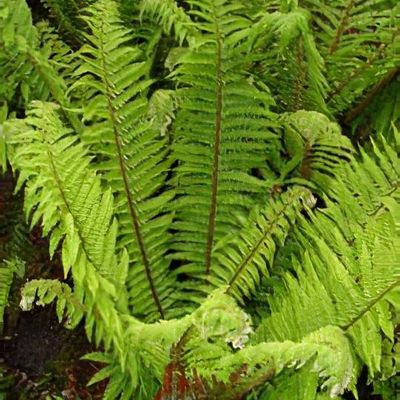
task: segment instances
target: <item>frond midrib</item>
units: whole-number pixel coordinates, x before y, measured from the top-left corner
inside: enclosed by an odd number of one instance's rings
[[[131,192],[130,187],[126,164],[123,156],[122,147],[116,114],[117,112],[112,102],[112,86],[108,78],[108,71],[105,52],[104,49],[104,32],[101,28],[102,36],[100,39],[100,50],[103,75],[103,81],[106,91],[107,104],[117,153],[119,168],[123,182],[125,196],[126,196],[131,223],[133,230],[139,249],[145,272],[150,288],[153,299],[161,318],[164,319],[165,315],[154,281],[151,270],[150,262],[144,242],[144,240],[140,225],[139,217],[135,209],[136,205]]]
[[[212,249],[214,241],[217,209],[217,202],[219,178],[219,174],[221,150],[222,128],[223,95],[223,80],[222,63],[223,53],[222,46],[223,46],[218,22],[216,22],[216,43],[217,51],[216,74],[216,103],[215,126],[215,135],[212,178],[211,200],[208,225],[207,242],[205,254],[206,277],[210,273],[212,257]]]
[[[228,283],[228,287],[227,291],[228,295],[232,290],[235,283],[247,266],[251,261],[257,252],[260,247],[262,246],[266,239],[270,234],[275,225],[280,219],[283,214],[284,216],[286,211],[289,207],[289,202],[283,204],[283,208],[276,214],[274,218],[269,224],[267,228],[265,229],[263,234],[256,244],[248,253],[236,270],[235,274],[232,277]]]
[[[340,328],[347,332],[349,330],[359,321],[376,305],[391,291],[397,287],[400,286],[400,278],[399,278],[386,288],[377,296],[373,299],[361,310],[357,316],[353,317],[353,319],[348,323],[344,325],[340,326]]]

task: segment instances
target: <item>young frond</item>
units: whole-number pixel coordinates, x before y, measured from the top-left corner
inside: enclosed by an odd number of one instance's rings
[[[318,192],[326,192],[330,184],[334,185],[332,179],[336,172],[337,168],[345,161],[349,161],[354,150],[349,139],[342,134],[339,125],[330,121],[327,117],[322,114],[316,112],[303,110],[295,113],[286,113],[281,116],[281,120],[284,131],[282,135],[285,149],[291,159],[286,164],[281,167],[281,174],[280,178],[283,183],[295,182],[310,186],[314,190]]]
[[[247,347],[236,353],[226,355],[219,360],[210,368],[205,367],[203,374],[223,382],[228,382],[232,377],[232,371],[240,371],[244,364],[247,368],[242,373],[247,379],[257,377],[259,385],[264,385],[279,375],[290,372],[296,374],[303,369],[307,369],[308,374],[314,377],[307,389],[308,397],[301,397],[301,399],[314,399],[317,392],[327,393],[330,399],[339,399],[341,394],[350,386],[354,384],[354,377],[353,373],[355,361],[352,353],[350,341],[339,328],[328,326],[308,335],[298,342],[289,341],[262,343]],[[298,392],[296,387],[288,386],[279,393],[280,388],[276,386],[274,391],[271,386],[258,398],[265,399],[276,399],[280,398],[295,399]]]

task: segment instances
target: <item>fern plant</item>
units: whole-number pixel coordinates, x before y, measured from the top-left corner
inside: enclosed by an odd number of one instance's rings
[[[372,382],[384,381],[399,372],[396,326],[399,322],[400,238],[398,106],[392,92],[397,84],[399,23],[396,2],[292,1],[187,0],[183,1],[44,1],[48,22],[32,22],[31,11],[24,0],[0,2],[0,69],[10,80],[1,92],[4,112],[1,140],[2,165],[10,164],[18,179],[16,190],[23,189],[26,215],[32,226],[40,225],[50,242],[50,255],[60,248],[65,278],[72,277],[73,283],[34,279],[23,288],[21,306],[25,310],[55,301],[58,318],[73,329],[83,318],[87,336],[104,351],[87,355],[88,359],[107,364],[89,383],[110,378],[104,399],[237,399],[339,399],[349,390],[357,397],[356,382],[365,367]],[[385,100],[385,110],[366,126],[374,138],[361,148],[362,115],[378,106],[379,97]]]

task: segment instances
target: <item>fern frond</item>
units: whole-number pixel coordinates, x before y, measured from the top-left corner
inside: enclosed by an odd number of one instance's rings
[[[257,60],[258,73],[269,86],[278,100],[278,105],[282,111],[297,111],[301,109],[312,110],[329,114],[325,101],[328,88],[328,83],[325,76],[325,64],[315,42],[311,27],[310,14],[305,10],[293,3],[287,6],[281,5],[282,11],[277,11],[259,14],[257,21],[249,31],[249,47],[258,54]]]
[[[249,322],[249,317],[240,309],[232,298],[224,293],[224,288],[212,292],[198,309],[180,319],[170,320],[147,324],[138,321],[130,316],[126,316],[126,321],[129,326],[125,333],[130,345],[130,351],[128,355],[127,365],[136,366],[142,366],[143,370],[137,369],[135,377],[124,371],[115,356],[111,354],[106,355],[97,353],[88,355],[88,359],[106,362],[107,366],[92,378],[92,382],[110,378],[110,383],[105,393],[104,400],[113,400],[120,395],[125,399],[129,399],[135,396],[140,399],[153,398],[162,381],[163,375],[171,356],[174,346],[179,345],[180,341],[186,342],[186,336],[192,340],[191,347],[187,352],[196,351],[197,345],[206,346],[211,341],[218,341],[222,346],[219,354],[226,355],[232,351],[228,343],[238,338],[244,330],[248,334]],[[197,367],[193,361],[193,368]],[[196,332],[193,336],[190,332]]]
[[[13,259],[0,260],[0,334],[3,330],[3,324],[4,312],[6,307],[8,303],[8,299],[10,290],[15,274],[19,276],[20,278],[23,277],[25,270],[25,265],[20,259],[16,258],[11,258]]]
[[[61,0],[40,0],[49,11],[50,17],[55,19],[59,26],[58,27],[62,31],[67,32],[72,40],[77,41],[78,43],[83,41],[83,36],[80,29],[81,24],[78,17],[79,17],[81,9],[89,5],[94,0]]]
[[[39,100],[43,101],[54,100],[59,103],[63,112],[77,131],[82,127],[75,114],[69,112],[70,102],[66,95],[66,85],[63,78],[60,74],[59,65],[48,57],[53,58],[53,53],[50,57],[48,47],[41,47],[39,42],[41,38],[37,29],[32,23],[32,18],[30,9],[24,0],[13,1],[5,0],[0,5],[0,49],[0,71],[8,83],[0,88],[5,91],[0,93],[0,101],[13,103],[16,91],[21,91],[22,95],[19,101],[23,100],[23,104],[13,104],[13,108],[27,105],[33,100]],[[65,54],[65,48],[62,53]]]
[[[215,243],[225,235],[240,226],[238,219],[247,213],[254,203],[266,197],[267,182],[252,175],[257,168],[263,168],[268,155],[268,144],[276,143],[277,138],[270,128],[274,125],[274,115],[269,109],[273,102],[268,90],[245,73],[246,51],[240,45],[242,36],[252,22],[243,15],[244,6],[239,2],[218,1],[189,2],[194,9],[189,13],[199,20],[198,26],[201,34],[195,41],[189,51],[182,55],[171,75],[179,86],[177,94],[181,99],[174,126],[173,155],[177,164],[170,184],[177,188],[178,197],[173,207],[176,217],[173,228],[176,232],[172,246],[175,251],[174,259],[188,261],[178,272],[186,274],[198,279],[210,276],[211,264]]]
[[[299,111],[295,113],[282,114],[281,119],[282,125],[284,130],[283,137],[284,146],[290,158],[288,162],[280,168],[282,183],[286,183],[295,182],[310,186],[317,192],[327,192],[330,184],[334,185],[332,178],[336,173],[336,169],[345,159],[349,161],[354,150],[349,139],[342,134],[339,125],[330,121],[327,117],[322,114],[311,111]]]
[[[84,314],[85,308],[74,295],[71,289],[68,285],[57,280],[50,280],[40,279],[27,282],[22,289],[20,306],[23,311],[30,311],[34,305],[43,306],[50,304],[56,299],[56,311],[60,324],[67,316],[67,321],[66,326],[72,329],[78,324]]]
[[[398,66],[400,61],[399,42],[400,25],[397,17],[400,11],[398,2],[394,0],[384,1],[341,0],[333,4],[322,1],[313,1],[303,0],[302,5],[310,10],[317,37],[318,47],[326,62],[327,70],[327,78],[332,91],[328,95],[329,106],[338,113],[342,112],[353,103],[370,87],[377,83],[391,68]]]
[[[354,361],[349,340],[339,328],[327,326],[309,335],[299,343],[288,341],[264,343],[247,347],[234,354],[227,355],[219,360],[210,368],[200,364],[198,368],[205,376],[213,377],[223,382],[228,382],[231,377],[232,371],[239,371],[243,365],[247,366],[243,374],[248,378],[256,376],[265,378],[260,381],[264,384],[285,371],[296,370],[309,367],[309,374],[315,375],[314,381],[307,389],[310,398],[314,399],[319,387],[329,394],[329,398],[339,399],[339,395],[344,393],[345,389],[354,384]],[[296,398],[296,392],[287,388],[284,398],[292,399]],[[271,399],[262,395],[261,399]]]
[[[141,0],[140,7],[141,17],[146,16],[150,18],[152,22],[162,26],[167,35],[173,33],[181,45],[189,35],[193,34],[196,28],[194,23],[182,7],[177,4],[175,0]]]
[[[296,220],[303,206],[302,202],[309,202],[313,195],[305,189],[298,187],[283,194],[274,201],[270,201],[263,207],[258,207],[251,212],[247,223],[238,235],[230,235],[217,243],[213,263],[213,275],[220,284],[228,284],[228,293],[232,293],[237,298],[250,298],[251,294],[255,292],[260,283],[261,277],[269,275],[269,270],[273,264],[276,248],[284,244],[291,226]]]
[[[173,196],[170,191],[161,193],[170,164],[167,147],[167,139],[154,130],[152,118],[148,116],[149,108],[146,94],[153,81],[148,78],[151,65],[140,46],[131,46],[132,32],[124,27],[121,22],[116,2],[102,1],[88,9],[85,19],[91,31],[87,36],[89,43],[81,48],[79,55],[81,63],[74,74],[78,79],[71,89],[75,91],[85,90],[86,105],[83,111],[87,126],[82,135],[83,141],[90,146],[90,152],[96,157],[98,170],[101,171],[103,181],[109,186],[116,197],[116,205],[115,212],[120,228],[118,239],[118,247],[128,249],[130,265],[127,280],[130,302],[135,314],[153,319],[157,317],[165,317],[172,285],[167,273],[169,263],[165,255],[167,249],[168,231],[172,218],[171,214],[166,212],[166,205]]]
[[[343,180],[338,186],[332,186],[334,201],[328,200],[326,210],[310,214],[310,220],[303,219],[297,231],[298,248],[292,258],[293,275],[289,270],[284,277],[284,287],[278,288],[269,302],[272,314],[262,323],[259,333],[263,340],[286,339],[298,340],[310,332],[327,325],[337,325],[351,338],[357,354],[369,370],[370,376],[376,376],[381,369],[383,334],[393,341],[394,330],[391,313],[398,309],[398,288],[400,284],[399,223],[399,190],[393,179],[397,179],[399,169],[398,154],[383,141],[384,152],[376,146],[374,161],[365,154],[362,162],[354,161],[343,169]],[[327,265],[330,272],[326,273]]]
[[[58,245],[62,241],[62,259],[65,275],[71,270],[75,285],[75,294],[79,301],[87,307],[86,320],[86,327],[89,339],[93,337],[93,329],[96,321],[95,338],[97,343],[103,342],[106,348],[114,348],[121,360],[125,359],[123,347],[123,329],[115,303],[122,311],[126,311],[126,297],[123,288],[127,265],[126,255],[118,257],[114,254],[117,229],[116,221],[112,219],[113,198],[110,192],[102,193],[99,179],[91,168],[87,152],[76,136],[71,135],[70,130],[64,127],[58,115],[54,104],[44,103],[36,103],[33,109],[29,111],[27,119],[16,121],[10,123],[11,136],[10,145],[17,146],[10,160],[12,167],[20,172],[17,188],[25,184],[25,210],[34,226],[40,219],[43,233],[50,236],[50,253],[53,254]]]

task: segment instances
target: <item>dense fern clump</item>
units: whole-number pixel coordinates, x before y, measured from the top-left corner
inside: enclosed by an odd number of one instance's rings
[[[43,235],[49,238],[49,254],[61,253],[64,281],[36,279],[24,284],[20,305],[24,310],[55,302],[58,319],[72,329],[82,321],[89,339],[101,350],[85,358],[106,364],[89,383],[109,379],[104,399],[338,399],[357,394],[357,382],[363,369],[377,389],[396,396],[391,380],[400,370],[398,332],[400,321],[400,144],[399,123],[400,9],[397,1],[326,0],[141,0],[46,0],[35,10],[24,0],[0,0],[0,70],[4,78],[0,88],[0,168],[4,173],[10,168],[17,178],[16,191],[23,191],[25,215],[31,227],[40,226]],[[14,273],[23,272],[22,262],[11,245],[0,251],[0,315],[1,319]]]

